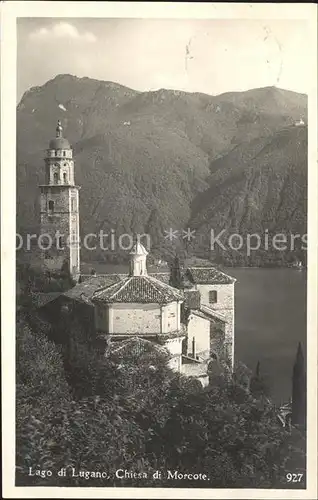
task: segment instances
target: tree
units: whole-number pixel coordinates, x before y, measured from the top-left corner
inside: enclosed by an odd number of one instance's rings
[[[293,367],[292,384],[292,424],[306,426],[306,381],[305,362],[301,344],[299,341],[295,362]]]
[[[69,266],[69,261],[66,257],[63,262],[60,273],[61,281],[61,286],[63,291],[68,289],[74,286],[76,284],[75,283],[72,277]]]
[[[166,458],[166,468],[172,470],[189,470],[193,472],[204,473],[209,477],[209,481],[167,481],[166,485],[182,487],[265,487],[274,487],[282,484],[286,473],[286,464],[288,460],[297,458],[297,463],[300,470],[305,462],[304,452],[294,445],[288,433],[277,423],[274,406],[269,403],[256,400],[243,388],[235,383],[223,380],[221,385],[210,387],[205,391],[180,398],[172,409],[162,434],[163,452]]]
[[[254,398],[246,386],[241,385],[239,374],[235,378],[223,377],[215,378],[214,385],[203,389],[196,379],[190,379],[171,370],[168,365],[169,353],[162,347],[144,339],[132,338],[122,343],[109,345],[104,354],[98,354],[83,343],[76,354],[75,367],[77,377],[75,391],[67,382],[59,349],[47,339],[35,322],[33,331],[22,320],[17,327],[17,485],[96,486],[152,486],[151,472],[155,469],[188,471],[208,474],[209,482],[166,480],[165,474],[157,486],[200,487],[280,487],[288,469],[302,473],[305,468],[304,441],[303,433],[295,427],[290,434],[277,423],[275,409],[269,401]],[[105,471],[105,463],[110,476],[109,480],[67,476],[59,477],[56,473],[45,479],[28,476],[29,467],[57,470],[62,468],[91,471]],[[114,472],[118,468],[151,473],[147,479],[116,479]],[[255,375],[260,376],[259,364]]]
[[[156,256],[161,257],[164,240],[164,226],[162,222],[162,218],[158,209],[157,208],[153,208],[150,214],[147,222],[145,226],[145,232],[149,235],[150,239],[151,249],[151,253]]]
[[[52,428],[63,440],[64,436],[61,427],[60,418],[53,424],[56,414],[56,409],[63,410],[70,402],[70,390],[65,378],[62,359],[59,351],[53,343],[49,342],[45,335],[40,331],[33,332],[25,321],[21,320],[17,323],[16,336],[16,460],[17,482],[25,481],[27,472],[29,467],[38,467],[49,468],[51,459],[59,461],[59,451],[54,448],[54,439],[52,442]]]
[[[255,398],[268,397],[269,395],[269,388],[264,376],[261,375],[260,370],[260,361],[258,361],[256,367],[255,373],[252,377],[250,383],[250,389],[251,393]]]
[[[182,289],[183,287],[181,271],[180,267],[180,263],[178,255],[175,255],[172,265],[171,264],[170,276],[169,285],[173,287],[178,289]]]
[[[119,389],[113,364],[99,361],[99,369],[92,383],[91,393],[78,400],[74,400],[66,380],[61,356],[57,347],[40,331],[33,332],[25,322],[20,321],[17,326],[17,362],[16,433],[16,477],[17,485],[76,485],[113,486],[115,482],[114,477],[109,481],[93,479],[91,482],[84,478],[72,478],[70,473],[64,478],[57,477],[57,471],[65,466],[69,473],[73,467],[90,471],[104,470],[107,463],[111,473],[120,467],[132,470],[142,461],[145,454],[145,437],[142,430],[115,396]],[[50,469],[54,471],[53,476],[45,479],[28,475],[29,467],[33,469]],[[149,468],[145,459],[140,467]],[[93,367],[89,366],[90,373],[94,375]]]

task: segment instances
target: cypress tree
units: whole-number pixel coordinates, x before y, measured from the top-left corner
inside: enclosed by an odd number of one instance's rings
[[[293,367],[292,384],[292,424],[305,426],[306,422],[306,381],[305,362],[301,344],[299,341],[295,362]]]
[[[164,226],[162,221],[162,217],[158,209],[154,208],[151,212],[149,218],[145,227],[145,232],[150,236],[151,252],[152,254],[161,257],[162,255],[162,250],[164,246]]]
[[[173,287],[178,289],[182,289],[182,278],[181,274],[179,257],[176,255],[173,262],[171,266],[170,276],[169,285]]]
[[[258,361],[256,367],[255,373],[252,377],[250,383],[250,390],[252,395],[256,398],[267,397],[269,394],[269,388],[264,377],[261,375],[260,370],[260,361]]]

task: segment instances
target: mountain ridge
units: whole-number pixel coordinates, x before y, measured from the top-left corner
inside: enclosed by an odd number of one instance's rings
[[[58,75],[43,85],[25,93],[17,107],[17,230],[21,232],[38,230],[38,186],[42,181],[44,173],[43,155],[49,141],[52,137],[57,119],[61,119],[65,134],[74,148],[76,182],[82,186],[80,199],[81,233],[94,232],[105,223],[119,232],[143,232],[153,210],[158,210],[160,226],[182,228],[189,220],[193,220],[192,204],[197,196],[209,190],[219,160],[243,144],[253,144],[254,140],[275,135],[279,130],[292,126],[301,118],[306,119],[307,100],[305,95],[271,87],[211,96],[207,94],[162,89],[146,92],[137,91],[113,82],[105,82],[86,77],[80,78],[70,75]]]
[[[195,91],[187,91],[176,89],[166,89],[163,87],[156,89],[143,91],[134,89],[123,84],[109,80],[101,80],[85,76],[81,77],[68,73],[61,73],[52,78],[48,80],[44,84],[40,85],[31,86],[29,89],[25,90],[18,104],[25,98],[28,93],[42,88],[51,83],[55,81],[68,79],[75,81],[87,81],[96,82],[121,87],[134,92],[137,94],[147,92],[157,92],[161,91],[170,90],[174,92],[190,94],[197,95],[205,95],[211,97],[217,97],[233,95],[239,95],[243,93],[246,93],[264,90],[268,90],[272,89],[276,91],[283,91],[284,93],[288,93],[292,95],[303,96],[303,98],[307,98],[307,94],[294,91],[289,89],[285,89],[278,87],[274,85],[270,86],[260,87],[242,90],[243,91],[229,91],[223,92],[219,94],[209,94],[205,92]]]

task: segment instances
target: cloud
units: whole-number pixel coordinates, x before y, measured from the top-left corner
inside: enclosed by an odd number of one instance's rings
[[[69,23],[65,22],[60,22],[48,27],[41,27],[34,31],[29,34],[29,38],[33,40],[52,40],[52,38],[62,38],[71,39],[77,41],[85,41],[91,43],[97,42],[96,36],[91,32],[86,31],[80,33],[78,29],[73,25]]]

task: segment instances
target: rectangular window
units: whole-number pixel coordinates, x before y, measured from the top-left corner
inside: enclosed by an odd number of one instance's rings
[[[50,200],[49,199],[48,206],[48,210],[49,214],[54,212],[54,201]]]
[[[209,291],[209,303],[216,303],[217,301],[217,291],[213,290],[211,291]]]

